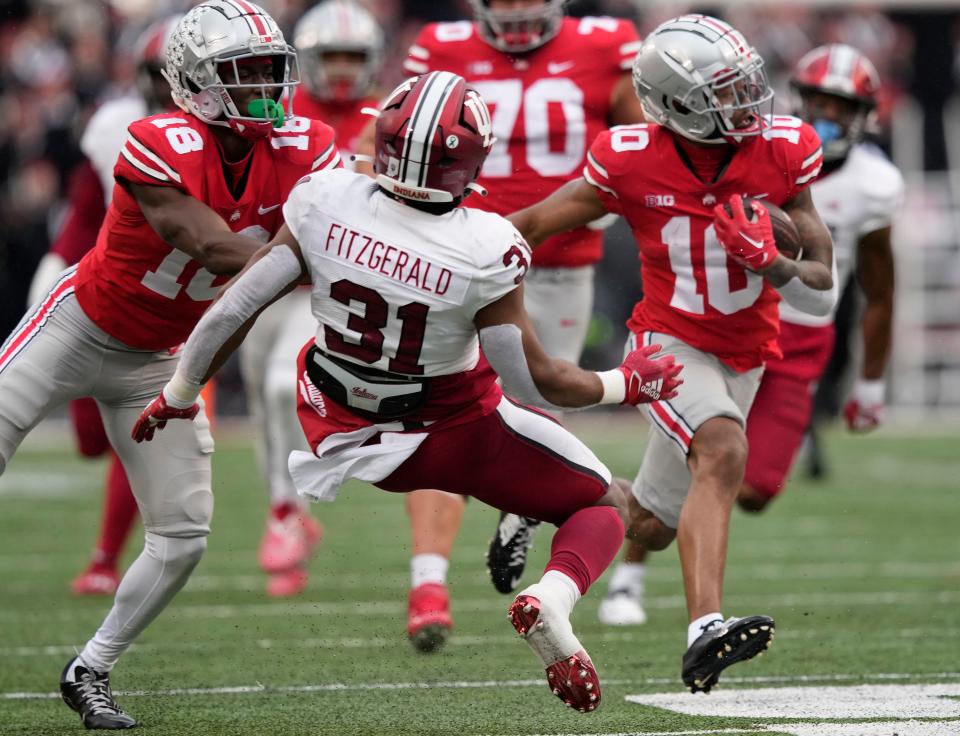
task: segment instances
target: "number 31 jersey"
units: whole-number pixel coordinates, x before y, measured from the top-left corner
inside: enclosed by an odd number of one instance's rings
[[[515,57],[495,49],[481,38],[474,23],[467,21],[426,25],[411,48],[404,69],[414,75],[442,69],[461,75],[479,92],[490,109],[496,141],[477,181],[489,190],[488,197],[470,196],[469,206],[505,215],[537,202],[580,174],[590,142],[608,126],[613,88],[628,72],[640,44],[632,22],[606,17],[589,17],[580,19],[564,18],[559,33],[542,47]],[[585,227],[549,238],[536,248],[533,265],[545,267],[578,267],[598,261],[602,252],[602,233]]]
[[[81,308],[101,329],[130,347],[145,350],[162,350],[181,344],[229,276],[214,276],[186,253],[167,244],[148,223],[135,198],[120,182],[175,188],[214,209],[233,231],[267,243],[282,223],[281,206],[295,183],[309,171],[341,165],[332,129],[321,122],[294,117],[287,124],[254,143],[249,155],[243,190],[239,198],[233,196],[227,184],[220,146],[209,126],[189,114],[166,113],[132,122],[114,169],[115,184],[112,201],[94,247],[78,265],[76,295]]]
[[[497,215],[461,206],[442,216],[425,213],[383,194],[370,178],[344,169],[310,175],[295,187],[283,209],[285,222],[298,241],[312,279],[311,309],[320,324],[315,343],[323,350],[362,366],[409,376],[438,377],[473,371],[480,361],[479,342],[473,320],[477,311],[517,288],[528,268],[529,248],[511,223]],[[488,382],[495,380],[488,368]]]
[[[739,145],[714,183],[703,183],[682,161],[673,132],[656,125],[619,126],[601,134],[591,148],[584,174],[609,210],[623,215],[630,225],[639,248],[644,294],[627,324],[634,332],[653,331],[669,334],[702,351],[716,355],[723,362],[738,371],[749,370],[780,354],[777,344],[779,295],[762,276],[745,269],[730,259],[715,235],[712,209],[736,194],[760,198],[780,206],[794,198],[813,182],[823,163],[820,142],[813,128],[795,117],[774,116],[764,133]]]

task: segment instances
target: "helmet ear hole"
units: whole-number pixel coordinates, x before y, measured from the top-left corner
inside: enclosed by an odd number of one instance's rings
[[[670,103],[671,107],[678,112],[685,115],[691,113],[691,109],[684,105],[674,98]]]

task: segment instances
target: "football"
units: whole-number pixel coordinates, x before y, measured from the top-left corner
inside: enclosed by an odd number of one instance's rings
[[[801,257],[803,249],[799,232],[789,215],[777,205],[763,199],[755,200],[768,210],[770,216],[776,245],[779,252],[786,257],[796,261]],[[750,213],[750,203],[754,199],[745,195],[743,199],[745,208]],[[724,207],[729,214],[729,205],[725,204]]]

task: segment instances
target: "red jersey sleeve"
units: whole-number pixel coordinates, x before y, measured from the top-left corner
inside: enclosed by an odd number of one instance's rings
[[[192,127],[186,118],[178,116],[163,117],[155,116],[131,123],[128,128],[127,137],[122,147],[114,169],[114,177],[117,181],[154,186],[165,186],[177,188],[191,194],[185,181],[185,171],[202,164],[204,141],[199,132]]]
[[[86,159],[71,173],[68,195],[68,209],[62,229],[49,250],[60,256],[69,266],[77,263],[96,243],[99,230],[105,214],[104,194],[100,180],[90,161]]]
[[[622,178],[636,162],[631,156],[631,152],[641,151],[649,145],[649,133],[647,124],[617,126],[599,134],[591,146],[583,172],[584,179],[595,187],[601,200],[609,212],[623,214],[619,191],[622,186]]]
[[[410,75],[418,75],[430,72],[434,68],[431,64],[436,38],[438,24],[432,23],[423,27],[408,51],[408,54],[403,64],[403,70]]]
[[[762,135],[777,144],[783,155],[784,170],[787,176],[787,192],[786,201],[792,199],[814,182],[819,174],[823,163],[821,142],[813,127],[798,118],[790,116],[772,116],[771,127]]]

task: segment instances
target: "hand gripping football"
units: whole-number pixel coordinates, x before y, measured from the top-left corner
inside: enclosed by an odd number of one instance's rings
[[[748,214],[751,210],[751,203],[755,202],[765,208],[769,214],[774,235],[775,244],[779,253],[793,260],[799,260],[803,251],[800,232],[788,214],[778,206],[764,199],[755,199],[747,196],[743,196],[744,207]],[[723,204],[724,210],[731,215],[729,204]]]

